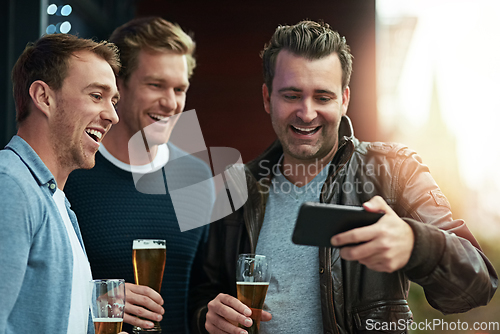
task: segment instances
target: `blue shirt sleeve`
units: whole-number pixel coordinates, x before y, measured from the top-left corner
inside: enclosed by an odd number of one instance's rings
[[[15,180],[8,175],[0,172],[0,185],[3,194],[0,198],[0,280],[0,294],[2,301],[2,305],[0,308],[0,333],[3,333],[7,326],[7,321],[12,310],[18,298],[28,263],[28,259],[31,246],[33,233],[32,218],[30,212],[28,198],[24,193]]]

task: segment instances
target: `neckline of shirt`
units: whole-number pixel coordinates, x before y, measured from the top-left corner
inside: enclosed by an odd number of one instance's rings
[[[299,187],[294,184],[286,178],[279,168],[283,160],[284,156],[283,153],[277,164],[277,168],[273,172],[275,181],[271,187],[281,187],[281,190],[283,190],[283,184],[289,184],[290,188],[290,191],[279,191],[274,194],[286,194],[295,199],[296,200],[307,197],[311,194],[310,190],[313,190],[313,195],[319,195],[322,189],[317,189],[319,184],[321,187],[326,180],[330,163],[329,163],[308,183],[303,186]],[[274,173],[277,169],[280,173]]]
[[[107,150],[102,143],[99,148],[99,152],[103,155],[104,158],[117,167],[125,171],[134,173],[145,174],[154,172],[162,168],[169,160],[170,153],[167,143],[158,146],[157,154],[151,163],[144,165],[133,165],[127,164],[121,161],[116,158]]]

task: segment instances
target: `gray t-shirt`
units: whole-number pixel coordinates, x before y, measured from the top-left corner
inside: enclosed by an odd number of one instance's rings
[[[318,202],[322,184],[326,179],[328,167],[326,167],[308,184],[300,188],[291,183],[281,173],[273,178],[265,213],[264,222],[259,237],[255,253],[268,256],[271,260],[271,267],[272,275],[264,306],[265,310],[269,311],[273,317],[270,322],[261,322],[261,334],[323,333],[319,279],[319,255],[317,247],[301,246],[292,243],[291,238],[299,208],[302,203],[307,201]]]

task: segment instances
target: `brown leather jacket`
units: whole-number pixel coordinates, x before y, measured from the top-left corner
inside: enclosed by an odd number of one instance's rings
[[[403,325],[413,318],[407,300],[410,280],[423,286],[429,304],[445,314],[464,312],[478,306],[487,304],[496,291],[498,280],[495,270],[482,251],[463,220],[453,220],[448,202],[429,173],[428,169],[414,152],[399,144],[373,143],[360,142],[354,137],[350,120],[343,116],[339,131],[339,148],[331,163],[328,177],[323,187],[320,202],[359,206],[376,195],[382,196],[397,214],[405,220],[413,229],[415,240],[414,248],[409,261],[404,268],[391,274],[373,271],[355,261],[346,261],[340,258],[338,248],[319,248],[319,264],[323,326],[325,334],[342,333],[363,333],[375,328],[374,322],[392,322],[400,328],[392,333],[407,333]],[[249,197],[243,208],[223,219],[211,224],[206,260],[203,266],[209,282],[194,289],[191,296],[192,328],[193,333],[206,333],[204,326],[208,302],[222,292],[236,296],[235,266],[239,253],[254,253],[264,215],[271,170],[282,154],[280,142],[276,142],[257,159],[247,164],[246,179]]]

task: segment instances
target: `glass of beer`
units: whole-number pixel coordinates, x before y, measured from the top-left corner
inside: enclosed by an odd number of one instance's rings
[[[260,330],[260,321],[264,302],[269,285],[271,275],[269,259],[262,255],[248,254],[241,254],[238,259],[236,272],[237,292],[238,299],[250,308],[252,312],[251,318],[253,322],[251,327],[246,327],[240,324],[239,327],[246,329],[249,334],[258,334]]]
[[[122,331],[123,320],[125,304],[125,281],[122,279],[106,279],[102,280],[93,280],[90,282],[92,286],[91,306],[91,310],[94,327],[96,334],[117,334]]]
[[[164,271],[166,258],[166,240],[139,239],[133,240],[133,263],[135,282],[138,285],[148,286],[156,291],[160,294]],[[158,321],[153,321],[154,327],[150,329],[143,328],[136,326],[133,327],[133,333],[148,332],[156,332],[161,333],[161,327]]]

